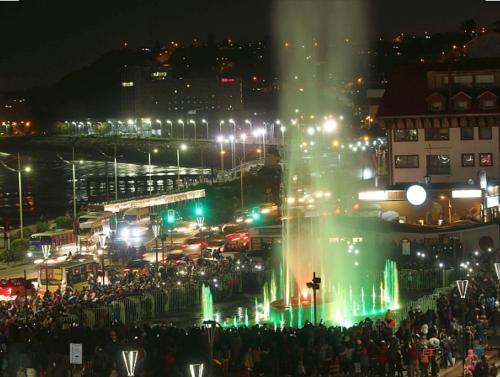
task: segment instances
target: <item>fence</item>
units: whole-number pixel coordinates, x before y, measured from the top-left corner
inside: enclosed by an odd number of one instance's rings
[[[124,324],[132,324],[149,320],[160,320],[169,314],[191,309],[201,304],[200,284],[187,284],[182,286],[171,288],[161,288],[142,292],[105,303],[94,303],[81,306],[77,305],[68,308],[68,314],[59,318],[61,324],[69,326],[73,323],[82,323],[89,327],[100,326],[108,326],[115,321]],[[228,274],[215,285],[212,285],[214,301],[227,299],[238,293],[242,293],[242,280],[240,274]]]

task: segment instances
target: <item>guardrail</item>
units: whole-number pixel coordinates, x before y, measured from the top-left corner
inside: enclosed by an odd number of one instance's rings
[[[108,326],[115,322],[128,325],[150,320],[161,320],[170,314],[194,308],[201,304],[201,284],[187,284],[182,286],[170,288],[159,288],[134,294],[105,303],[96,303],[79,306],[68,307],[67,315],[58,318],[61,324],[70,325],[74,323],[82,323],[88,327],[101,326]],[[224,300],[242,292],[242,281],[240,273],[233,273],[219,279],[217,288],[212,291],[214,301]]]

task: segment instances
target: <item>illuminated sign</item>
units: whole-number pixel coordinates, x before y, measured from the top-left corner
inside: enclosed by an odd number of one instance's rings
[[[487,208],[490,208],[495,207],[500,205],[500,196],[491,196],[486,198],[486,202]]]
[[[388,200],[388,192],[386,191],[367,191],[365,192],[359,192],[358,196],[359,200],[369,201],[372,200]]]
[[[482,193],[480,189],[466,189],[464,190],[452,190],[452,198],[480,198],[482,197]]]
[[[134,83],[132,82],[122,82],[122,87],[133,87],[134,85]]]
[[[220,80],[221,83],[232,83],[236,82],[236,79],[227,77],[221,77]]]

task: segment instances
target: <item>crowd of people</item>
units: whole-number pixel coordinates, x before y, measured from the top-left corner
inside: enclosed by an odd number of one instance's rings
[[[398,376],[418,377],[437,376],[440,370],[451,367],[465,359],[465,375],[476,377],[496,376],[496,369],[486,358],[486,352],[493,337],[500,334],[500,307],[498,301],[498,285],[493,267],[497,253],[491,252],[476,256],[473,273],[470,273],[466,298],[462,300],[456,287],[448,294],[442,294],[437,300],[435,310],[422,311],[420,307],[413,307],[403,322],[395,324],[389,311],[385,318],[364,320],[348,328],[322,324],[315,326],[306,322],[302,328],[276,327],[264,324],[247,327],[216,328],[213,344],[213,359],[209,361],[210,349],[206,327],[179,328],[165,323],[138,323],[133,325],[114,322],[110,325],[90,327],[78,321],[71,323],[58,321],[71,310],[95,303],[108,304],[120,298],[154,289],[163,281],[167,281],[168,272],[145,274],[129,273],[120,278],[110,279],[110,285],[103,286],[91,279],[87,288],[81,292],[63,291],[50,292],[41,297],[18,297],[14,302],[5,302],[0,305],[0,376],[67,376],[69,365],[69,343],[83,344],[83,364],[75,369],[75,375],[103,377],[127,376],[121,351],[131,349],[139,350],[135,376],[187,376],[189,364],[202,363],[217,376],[333,376],[354,377],[377,376]],[[241,265],[231,263],[204,266],[207,275],[233,271]],[[190,279],[201,275],[200,265],[184,265]],[[180,278],[176,269],[175,280]]]

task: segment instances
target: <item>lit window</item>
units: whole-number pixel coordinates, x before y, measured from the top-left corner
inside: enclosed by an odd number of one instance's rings
[[[494,84],[494,76],[492,75],[476,75],[475,78],[476,85],[489,85]]]
[[[454,84],[466,86],[468,86],[472,85],[472,80],[473,82],[472,76],[454,76],[453,79]]]
[[[122,82],[122,87],[133,87],[134,85],[134,83],[132,82]]]
[[[479,156],[479,163],[481,167],[489,167],[493,166],[493,157],[492,153],[480,153]]]
[[[394,132],[394,141],[398,142],[399,141],[418,141],[418,133],[416,129],[395,129]]]
[[[467,110],[469,107],[469,101],[465,100],[459,100],[455,101],[455,109],[458,110]]]
[[[430,105],[430,110],[433,111],[440,111],[444,109],[443,102],[441,101],[432,101]]]
[[[165,78],[167,76],[167,72],[161,71],[158,71],[154,72],[150,75],[154,78],[160,78],[158,79]]]
[[[449,140],[449,129],[447,128],[428,128],[426,129],[425,130],[425,140],[430,141],[428,140],[433,140],[437,141],[442,140]]]
[[[395,168],[418,168],[419,166],[419,156],[417,155],[398,155],[396,156],[395,157]]]
[[[463,154],[462,155],[462,167],[471,167],[475,166],[475,155],[472,153],[465,153]]]
[[[492,138],[492,128],[490,127],[479,127],[479,139],[484,140],[491,140]]]

